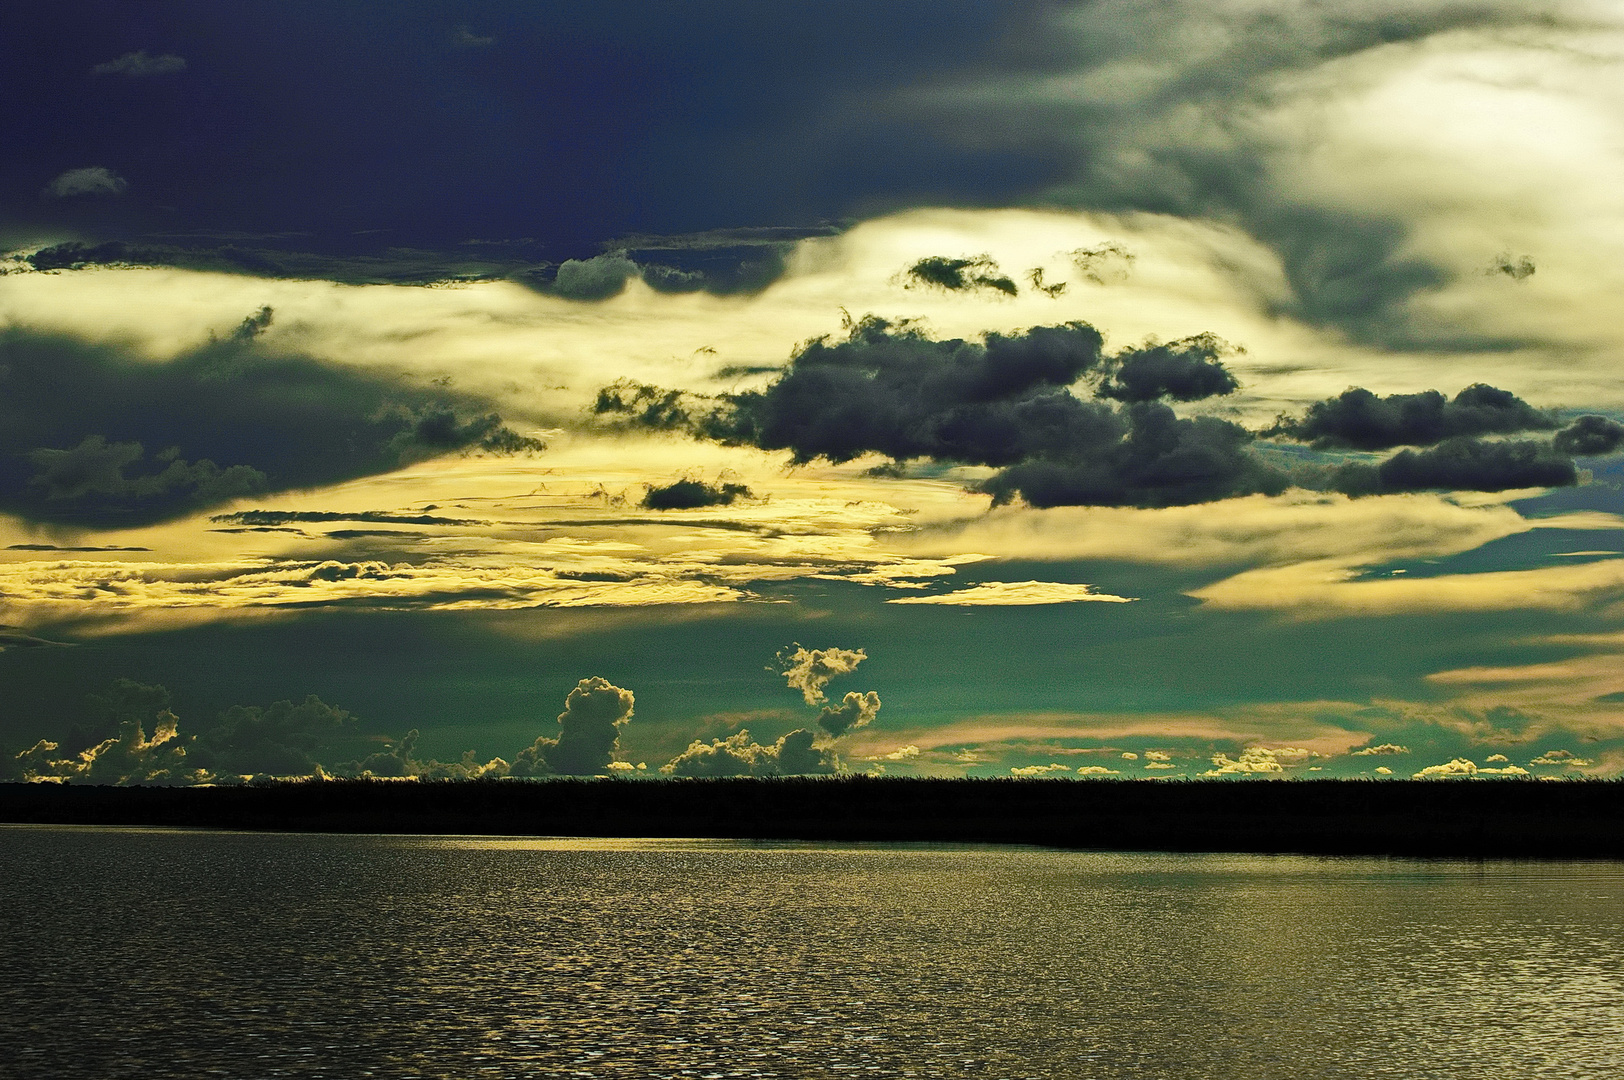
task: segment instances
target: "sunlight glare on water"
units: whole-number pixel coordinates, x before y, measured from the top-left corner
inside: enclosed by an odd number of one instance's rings
[[[1624,867],[1613,864],[1492,864],[1272,856],[1091,853],[1012,848],[761,844],[739,842],[434,838],[0,827],[0,1075],[11,1077],[807,1077],[1472,1077],[1624,1075]]]

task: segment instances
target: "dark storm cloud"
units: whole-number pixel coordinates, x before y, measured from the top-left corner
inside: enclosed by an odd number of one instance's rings
[[[556,738],[543,736],[515,756],[509,774],[518,777],[552,775],[595,775],[607,772],[619,739],[619,729],[632,718],[635,701],[632,692],[613,685],[601,677],[590,677],[580,681],[567,697],[564,711],[558,716],[559,732]]]
[[[751,490],[745,485],[721,482],[712,485],[699,480],[684,479],[665,486],[652,486],[648,488],[640,504],[644,509],[659,510],[692,509],[714,506],[730,505],[741,497],[750,498]]]
[[[921,259],[908,268],[903,275],[904,288],[928,287],[951,292],[982,290],[990,290],[1013,296],[1019,293],[1014,281],[1002,272],[990,255],[982,254],[974,256],[958,258],[935,256]]]
[[[1180,505],[1257,492],[1283,491],[1286,478],[1245,451],[1254,436],[1233,423],[1210,417],[1182,418],[1161,402],[1136,400],[1123,407],[1077,398],[1068,387],[1090,373],[1110,372],[1105,387],[1125,397],[1175,395],[1185,398],[1228,391],[1234,380],[1213,358],[1218,340],[1205,336],[1163,346],[1133,348],[1105,362],[1099,331],[1081,322],[988,336],[981,342],[930,339],[915,327],[870,317],[849,325],[846,339],[816,339],[799,349],[779,379],[763,390],[703,399],[632,382],[603,388],[594,407],[597,414],[641,427],[685,431],[730,444],[790,450],[796,463],[822,458],[839,463],[873,451],[900,461],[918,457],[1003,468],[981,486],[1000,503],[1021,495],[1034,505]]]
[[[1239,383],[1218,358],[1231,348],[1212,334],[1203,334],[1165,344],[1147,345],[1117,354],[1109,363],[1109,377],[1098,391],[1100,396],[1126,402],[1151,401],[1164,397],[1183,402],[1230,394],[1239,388]]]
[[[1278,494],[1288,486],[1287,477],[1246,453],[1253,436],[1240,426],[1212,417],[1178,418],[1171,408],[1159,403],[1136,403],[1125,408],[1126,434],[1091,453],[1035,458],[1010,467],[983,483],[996,503],[1008,502],[1018,493],[1034,506],[1088,505],[1149,507],[1187,505],[1253,493]]]
[[[871,451],[900,459],[927,457],[991,465],[1008,464],[1044,450],[1090,446],[1116,434],[1110,407],[1079,402],[1065,388],[1100,362],[1102,338],[1092,326],[1077,322],[1009,335],[988,334],[984,342],[931,340],[915,327],[870,317],[851,325],[845,340],[817,339],[802,347],[782,376],[765,391],[731,396],[731,415],[714,419],[717,434],[766,449],[789,449],[798,463],[821,457],[838,463]]]
[[[815,745],[816,733],[807,729],[796,729],[768,745],[758,744],[751,739],[747,729],[724,739],[714,739],[709,743],[695,740],[687,749],[661,768],[663,774],[685,778],[710,778],[746,776],[827,775],[837,771],[838,760],[830,749]]]
[[[318,771],[317,754],[354,724],[351,715],[311,695],[299,704],[284,700],[267,707],[235,706],[221,714],[215,725],[197,735],[188,748],[187,763],[218,775],[310,776]]]
[[[871,691],[866,693],[847,692],[838,706],[825,706],[820,711],[818,724],[833,737],[837,738],[849,732],[866,726],[874,720],[882,706],[878,693]]]
[[[1364,388],[1351,388],[1335,398],[1315,403],[1301,419],[1283,418],[1267,433],[1309,443],[1316,449],[1382,450],[1400,446],[1428,446],[1459,437],[1556,429],[1555,419],[1507,391],[1479,383],[1466,387],[1451,400],[1437,391],[1379,396]]]
[[[334,276],[399,279],[390,251],[448,252],[472,238],[534,238],[540,279],[567,261],[589,261],[614,239],[633,262],[675,270],[647,277],[655,287],[689,288],[697,271],[710,289],[758,287],[771,267],[735,276],[641,252],[634,236],[834,222],[910,206],[1068,205],[1113,212],[1146,211],[1233,222],[1278,251],[1293,290],[1289,313],[1387,341],[1417,337],[1402,310],[1410,296],[1447,281],[1450,271],[1414,256],[1406,213],[1326,209],[1273,177],[1278,131],[1255,118],[1288,76],[1456,31],[1553,25],[1563,17],[1543,7],[1482,1],[1426,5],[1242,5],[904,0],[882,5],[844,1],[764,10],[746,0],[687,5],[588,6],[558,0],[484,5],[477,25],[451,0],[412,3],[394,18],[342,4],[221,5],[189,0],[169,7],[157,30],[141,5],[14,4],[5,12],[0,54],[11,77],[0,137],[13,159],[38,162],[45,175],[0,179],[0,210],[25,224],[60,227],[95,243],[172,233],[308,234],[306,249],[350,261]],[[118,162],[142,198],[39,201],[48,176],[95,161]],[[95,67],[144,72],[185,56],[185,78],[122,78],[116,101]],[[1045,93],[1032,89],[1108,82],[1111,93]],[[280,262],[255,250],[218,251],[207,257]]]
[[[1458,437],[1422,451],[1404,450],[1378,465],[1347,465],[1338,470],[1331,486],[1350,495],[1382,494],[1430,490],[1495,491],[1524,488],[1572,486],[1578,482],[1578,474],[1571,458],[1552,449],[1549,444],[1529,441],[1504,442]]]
[[[175,73],[186,70],[187,64],[183,57],[167,53],[154,56],[143,50],[126,53],[112,60],[94,65],[89,73],[96,76],[119,75],[135,78]]]
[[[404,463],[456,450],[509,453],[535,451],[541,444],[515,433],[473,399],[376,375],[345,370],[308,357],[267,348],[258,337],[273,315],[262,308],[224,337],[165,362],[151,362],[123,348],[12,328],[0,332],[0,509],[39,521],[102,527],[149,522],[256,492],[320,485],[396,468]]]
[[[1596,415],[1586,415],[1580,417],[1553,437],[1552,444],[1555,451],[1577,457],[1603,456],[1614,453],[1624,442],[1624,426],[1615,421]]]

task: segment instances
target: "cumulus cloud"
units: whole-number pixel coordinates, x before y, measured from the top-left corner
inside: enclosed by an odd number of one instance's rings
[[[1583,758],[1563,749],[1555,749],[1546,751],[1539,756],[1531,760],[1528,764],[1532,766],[1560,766],[1576,768],[1590,766],[1595,763],[1591,760]]]
[[[1337,397],[1312,404],[1301,419],[1282,418],[1268,434],[1310,443],[1316,449],[1384,450],[1400,446],[1428,446],[1463,437],[1555,429],[1557,421],[1511,393],[1479,382],[1460,391],[1452,400],[1437,391],[1379,397],[1365,388],[1351,388]]]
[[[354,724],[349,712],[329,705],[313,694],[297,705],[285,699],[268,707],[235,706],[221,714],[215,725],[197,735],[188,751],[188,763],[219,776],[247,776],[264,775],[284,777],[316,775],[321,769],[316,755]]]
[[[1307,749],[1288,747],[1275,748],[1259,747],[1247,747],[1234,759],[1223,753],[1214,754],[1211,758],[1213,768],[1206,771],[1201,775],[1212,777],[1232,775],[1281,775],[1287,767],[1302,765],[1314,755]]]
[[[85,196],[122,194],[129,186],[126,180],[102,166],[94,166],[69,170],[59,175],[46,186],[42,193],[46,197],[59,199]]]
[[[1398,744],[1390,743],[1384,743],[1353,751],[1353,756],[1367,756],[1405,754],[1410,752],[1409,748]]]
[[[999,504],[1021,496],[1034,506],[1081,505],[1144,506],[1184,505],[1257,492],[1279,493],[1287,478],[1245,451],[1254,436],[1236,424],[1209,415],[1184,419],[1158,400],[1131,400],[1123,407],[1074,397],[1069,387],[1090,371],[1102,370],[1102,335],[1087,323],[1074,322],[1011,334],[988,333],[982,342],[930,339],[916,326],[870,316],[848,324],[845,339],[815,338],[797,350],[785,372],[766,389],[702,400],[640,384],[616,384],[600,391],[594,411],[638,426],[685,431],[726,444],[790,451],[797,464],[821,458],[837,464],[871,451],[902,461],[913,457],[1003,468],[980,485]],[[1224,382],[1203,353],[1218,347],[1205,339],[1189,339],[1164,354],[1149,346],[1121,354],[1110,386],[1126,397],[1199,394]]]
[[[1011,775],[1019,777],[1039,777],[1052,776],[1058,773],[1071,771],[1068,765],[1052,763],[1018,767],[1012,767],[1010,771]]]
[[[560,728],[557,738],[542,736],[516,756],[510,767],[510,776],[570,775],[594,775],[606,773],[618,744],[620,730],[633,716],[634,696],[631,691],[615,686],[601,677],[584,678],[568,694],[564,711],[556,718]]]
[[[584,260],[567,260],[558,266],[552,289],[557,294],[573,300],[592,301],[607,299],[621,292],[628,281],[641,275],[641,268],[622,252],[610,252]]]
[[[838,759],[829,748],[815,745],[815,733],[807,729],[796,729],[769,745],[757,744],[746,729],[724,739],[714,739],[708,743],[696,740],[684,751],[660,769],[664,775],[688,778],[797,775],[827,775],[836,772],[839,767]]]
[[[81,742],[83,731],[70,732],[67,745],[51,740],[42,740],[18,754],[0,756],[0,779],[19,781],[49,780],[106,785],[185,783],[198,779],[198,771],[187,762],[188,737],[180,736],[177,716],[168,707],[169,694],[163,689],[119,679],[102,697],[92,699],[100,704],[103,722],[112,721],[116,731],[77,750],[73,744]]]
[[[1578,473],[1572,459],[1553,450],[1550,444],[1526,441],[1499,441],[1463,437],[1454,438],[1423,450],[1404,450],[1376,466],[1349,464],[1336,469],[1331,486],[1353,496],[1436,490],[1449,491],[1497,491],[1526,488],[1572,486],[1578,482]]]
[[[1553,437],[1552,446],[1557,452],[1578,457],[1591,457],[1611,454],[1624,444],[1624,425],[1601,416],[1588,415],[1580,417]]]
[[[1105,366],[1108,376],[1099,389],[1100,396],[1126,402],[1155,400],[1163,398],[1186,402],[1231,394],[1239,388],[1239,382],[1218,358],[1233,348],[1210,333],[1163,344],[1149,344],[1118,353]]]
[[[1017,295],[1018,289],[1013,280],[1002,272],[990,255],[983,254],[974,256],[955,258],[936,256],[923,258],[912,265],[903,275],[906,288],[928,287],[951,292],[989,290],[1012,296]]]
[[[90,70],[91,75],[119,75],[135,78],[177,73],[186,69],[187,63],[183,57],[167,53],[154,56],[143,50],[126,53],[112,60],[93,66]]]
[[[800,691],[807,705],[816,706],[826,702],[824,688],[833,678],[853,672],[867,656],[864,649],[849,650],[840,648],[808,649],[794,642],[791,648],[780,651],[777,655],[780,671],[789,687]],[[878,708],[877,699],[874,708]]]
[[[866,693],[847,692],[839,706],[826,706],[820,710],[818,724],[833,737],[837,738],[846,733],[866,726],[873,721],[882,705],[878,693],[871,691]]]
[[[1132,602],[1135,598],[1097,592],[1094,586],[1086,584],[1043,582],[1033,580],[1024,582],[988,582],[967,588],[940,594],[894,598],[886,602],[893,604],[914,604],[968,606],[1024,606],[1093,601],[1097,602],[1122,603]]]

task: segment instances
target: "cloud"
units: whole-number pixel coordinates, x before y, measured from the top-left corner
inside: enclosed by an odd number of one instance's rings
[[[1057,773],[1070,771],[1070,766],[1056,763],[1019,767],[1013,767],[1009,770],[1011,775],[1019,777],[1038,777],[1051,776]]]
[[[1258,567],[1188,592],[1216,610],[1289,610],[1300,619],[1401,614],[1436,614],[1447,611],[1580,610],[1615,593],[1624,583],[1624,562],[1612,560],[1520,570],[1441,574],[1429,576],[1367,577],[1343,560],[1309,560],[1294,565]]]
[[[659,769],[664,775],[689,778],[796,775],[828,775],[838,771],[839,761],[830,749],[816,746],[814,732],[798,728],[769,745],[756,744],[746,729],[724,739],[713,739],[709,744],[695,739],[684,752]]]
[[[1123,281],[1128,275],[1135,257],[1124,245],[1116,242],[1108,242],[1094,246],[1075,249],[1067,253],[1072,264],[1084,278],[1098,285],[1104,285]]]
[[[1095,776],[1120,775],[1119,770],[1114,770],[1104,766],[1094,765],[1080,766],[1075,770],[1077,776]]]
[[[727,444],[790,450],[796,464],[822,458],[837,464],[873,451],[900,461],[921,457],[1004,469],[979,484],[999,505],[1022,495],[1032,506],[1081,505],[1167,506],[1204,502],[1257,492],[1278,493],[1286,488],[1286,476],[1245,452],[1253,436],[1236,424],[1207,415],[1184,420],[1158,401],[1133,401],[1123,408],[1075,397],[1067,387],[1101,364],[1102,335],[1084,322],[1033,328],[1013,334],[987,333],[983,342],[929,339],[916,327],[870,316],[848,324],[845,340],[817,338],[798,349],[782,376],[766,389],[699,400],[638,383],[613,384],[599,393],[594,411],[637,426],[686,431]],[[1182,343],[1164,359],[1140,349],[1123,354],[1123,364],[1135,374],[1132,392],[1199,392],[1192,372],[1207,345]]]
[[[1412,775],[1416,779],[1469,779],[1481,776],[1525,777],[1529,775],[1528,771],[1515,765],[1508,765],[1498,768],[1477,766],[1471,759],[1457,757],[1445,763],[1425,767]]]
[[[958,258],[935,256],[920,259],[903,274],[905,288],[929,287],[951,292],[990,290],[1010,296],[1016,296],[1019,290],[1013,280],[1002,273],[995,261],[987,254]]]
[[[740,498],[748,498],[752,496],[749,487],[741,484],[720,482],[709,484],[699,480],[683,479],[664,486],[648,486],[640,505],[646,509],[657,510],[677,510],[730,505]]]
[[[297,705],[285,699],[267,707],[235,706],[222,713],[214,725],[198,734],[188,749],[187,763],[219,777],[263,775],[285,777],[316,775],[320,769],[316,755],[353,725],[353,717],[347,711],[328,705],[313,694]]]
[[[69,734],[67,745],[44,739],[18,754],[0,756],[0,779],[19,781],[49,780],[106,785],[185,783],[197,779],[197,770],[187,762],[187,747],[191,740],[178,734],[178,719],[168,706],[169,694],[162,688],[119,679],[102,695],[91,698],[100,715],[90,732],[79,728]],[[100,726],[112,726],[113,733],[104,737],[90,733]],[[76,747],[88,736],[92,741],[81,750]]]
[[[1528,488],[1573,486],[1580,480],[1572,459],[1553,450],[1549,444],[1525,441],[1509,442],[1457,437],[1424,450],[1404,450],[1376,466],[1353,464],[1337,468],[1331,482],[1338,490],[1354,496],[1435,490],[1448,491],[1497,491]]]
[[[134,78],[176,73],[187,69],[187,63],[185,59],[177,55],[167,53],[154,56],[142,50],[124,54],[112,60],[93,66],[90,70],[91,75],[121,75]]]
[[[1401,745],[1390,743],[1385,743],[1351,751],[1354,756],[1394,755],[1399,754],[1406,754],[1410,752],[1409,748]]]
[[[1562,766],[1574,768],[1585,767],[1593,765],[1594,761],[1580,757],[1564,749],[1553,749],[1545,752],[1527,763],[1532,766]]]
[[[537,452],[543,444],[510,429],[476,397],[284,351],[268,340],[271,309],[262,307],[222,338],[157,363],[128,349],[13,328],[0,331],[0,509],[34,520],[107,528],[160,520],[253,493],[309,487],[396,469],[405,464],[456,451],[510,455]]]
[[[42,192],[45,197],[61,199],[82,196],[122,194],[128,187],[128,181],[104,167],[97,166],[68,170],[51,181]]]
[[[564,711],[556,718],[561,730],[557,738],[542,736],[516,756],[510,767],[510,776],[570,775],[594,775],[606,773],[618,745],[620,730],[633,716],[634,696],[632,692],[613,685],[601,677],[594,676],[580,681],[567,697]]]
[[[1166,397],[1183,403],[1232,393],[1239,388],[1239,382],[1217,358],[1233,348],[1211,334],[1203,334],[1164,344],[1147,345],[1117,353],[1106,367],[1109,377],[1098,390],[1100,396],[1126,402],[1151,401]]]
[[[1282,419],[1267,433],[1310,443],[1316,449],[1384,450],[1400,446],[1429,446],[1463,437],[1555,429],[1556,420],[1509,392],[1479,382],[1464,388],[1451,401],[1437,391],[1379,397],[1363,387],[1346,390],[1340,396],[1313,404],[1300,419]]]
[[[477,34],[465,25],[458,25],[451,34],[451,43],[460,48],[483,48],[495,44],[497,39],[493,36]]]
[[[1624,425],[1600,416],[1586,415],[1578,418],[1570,425],[1556,434],[1552,441],[1553,448],[1559,453],[1580,457],[1602,456],[1615,452],[1624,442]]]
[[[1223,753],[1214,754],[1211,759],[1214,768],[1206,771],[1201,775],[1212,777],[1232,775],[1281,775],[1287,767],[1305,764],[1313,755],[1312,751],[1300,748],[1286,747],[1277,748],[1257,747],[1248,747],[1235,759]]]
[[[1098,593],[1093,585],[1034,581],[1022,582],[989,582],[963,589],[927,596],[913,596],[889,599],[886,603],[967,606],[1024,606],[1091,601],[1114,603],[1132,602],[1135,598]]]
[[[1534,260],[1526,255],[1515,257],[1507,252],[1497,254],[1485,272],[1490,275],[1503,275],[1519,282],[1523,281],[1534,275],[1536,268]]]
[[[871,691],[866,693],[847,692],[839,706],[826,706],[820,710],[818,724],[833,737],[837,738],[849,732],[866,726],[874,720],[881,706],[880,698],[876,692]]]
[[[853,672],[867,656],[864,649],[851,650],[835,648],[809,650],[797,643],[793,643],[793,653],[788,648],[777,653],[780,671],[789,687],[801,691],[807,706],[822,705],[827,699],[822,689],[835,677]]]
[[[641,275],[641,268],[622,252],[612,252],[584,260],[567,260],[558,267],[552,288],[556,294],[573,300],[594,301],[606,299],[620,293],[628,281]]]
[[[921,749],[916,744],[907,744],[881,756],[890,761],[904,761],[916,759],[921,755]]]

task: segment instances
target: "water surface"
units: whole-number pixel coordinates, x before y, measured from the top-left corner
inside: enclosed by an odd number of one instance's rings
[[[1616,864],[1492,864],[1271,856],[1124,854],[996,848],[302,835],[0,826],[0,1077],[978,1077],[1596,1077],[1624,1075],[1624,868]]]

